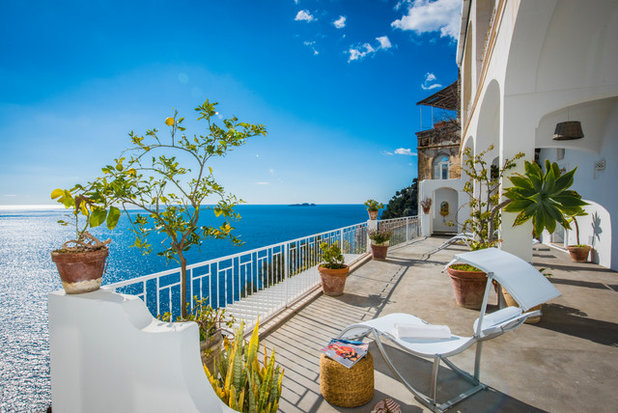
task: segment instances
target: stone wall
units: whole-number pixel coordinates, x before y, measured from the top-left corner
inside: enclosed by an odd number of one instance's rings
[[[418,142],[417,148],[418,160],[418,180],[433,179],[432,172],[432,167],[434,159],[439,156],[448,155],[450,163],[449,172],[449,179],[456,179],[461,177],[460,146],[460,140],[459,125],[455,122],[444,121],[435,124],[433,129],[419,132],[416,133]]]

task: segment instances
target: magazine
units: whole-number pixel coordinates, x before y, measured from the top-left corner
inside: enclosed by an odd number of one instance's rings
[[[332,339],[328,345],[320,350],[330,358],[336,361],[349,369],[368,353],[368,344],[360,341],[356,341],[340,339]]]

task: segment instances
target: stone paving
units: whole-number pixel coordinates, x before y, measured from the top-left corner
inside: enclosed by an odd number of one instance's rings
[[[546,267],[553,275],[550,279],[563,295],[543,306],[543,319],[536,326],[528,324],[484,344],[480,379],[491,388],[454,406],[450,412],[616,412],[618,404],[618,274],[594,264],[573,264],[566,253],[544,246],[536,246],[532,263],[539,268]],[[370,344],[375,363],[375,391],[373,400],[364,406],[349,409],[332,406],[321,397],[319,386],[319,350],[346,325],[395,312],[405,312],[416,315],[432,323],[449,325],[454,334],[470,336],[478,312],[456,306],[450,280],[441,270],[455,253],[465,251],[465,247],[455,246],[424,260],[424,254],[442,243],[442,238],[427,238],[399,247],[391,248],[386,261],[370,261],[349,275],[344,296],[339,297],[317,296],[261,340],[267,347],[276,349],[277,359],[285,369],[284,388],[280,406],[281,412],[369,412],[378,401],[391,396],[401,405],[403,412],[428,412],[392,375],[374,345]],[[412,383],[429,385],[432,364],[424,360],[408,357],[394,350],[397,365],[405,366],[404,373]],[[451,397],[466,387],[465,383],[446,368],[440,371],[438,394],[440,401]],[[474,353],[473,348],[451,359],[461,367],[471,371]],[[489,311],[495,311],[497,297],[492,294]]]

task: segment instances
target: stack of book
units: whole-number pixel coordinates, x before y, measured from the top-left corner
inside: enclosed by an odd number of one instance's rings
[[[368,353],[368,344],[360,341],[356,341],[340,339],[332,339],[327,346],[320,350],[326,355],[349,369]]]

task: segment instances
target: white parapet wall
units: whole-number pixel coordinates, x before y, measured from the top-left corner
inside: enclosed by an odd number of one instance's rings
[[[233,411],[222,403],[207,380],[201,362],[199,351],[199,334],[197,324],[192,322],[182,323],[165,323],[153,318],[140,298],[101,289],[87,294],[67,295],[62,290],[50,293],[48,299],[52,403],[53,413],[74,412],[200,412],[227,413]]]

